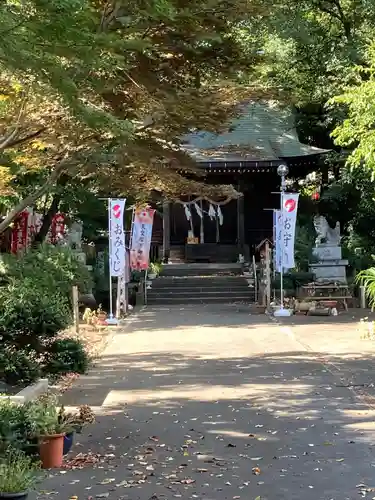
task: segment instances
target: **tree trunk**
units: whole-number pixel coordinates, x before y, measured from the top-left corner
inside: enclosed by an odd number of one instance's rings
[[[58,213],[59,207],[62,197],[62,188],[66,185],[69,178],[66,174],[61,175],[56,184],[57,190],[53,197],[52,202],[48,210],[44,215],[41,227],[38,233],[34,237],[32,245],[36,247],[43,243],[47,235],[52,223],[54,216]]]
[[[61,194],[55,194],[53,198],[52,202],[48,210],[44,216],[42,224],[38,233],[34,237],[32,244],[33,247],[37,247],[43,243],[47,235],[52,223],[54,216],[58,213],[59,206],[61,199]]]
[[[47,192],[60,176],[66,164],[67,163],[63,160],[54,170],[46,181],[45,184],[22,200],[16,205],[4,219],[0,224],[0,233],[3,233],[16,218],[19,214],[29,206],[33,206],[37,200]]]

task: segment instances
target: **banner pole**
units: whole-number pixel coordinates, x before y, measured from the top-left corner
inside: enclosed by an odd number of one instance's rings
[[[110,310],[110,314],[109,316],[110,320],[113,320],[113,299],[112,280],[111,263],[112,255],[111,234],[111,198],[108,198],[107,203],[108,201],[108,230],[109,252],[109,298]]]
[[[283,281],[284,275],[284,266],[285,254],[284,256],[285,248],[284,237],[285,233],[284,228],[284,198],[286,183],[286,176],[289,171],[288,167],[285,165],[280,165],[277,170],[278,175],[281,177],[280,198],[280,208],[281,212],[280,216],[281,220],[281,247],[280,251],[281,255],[280,278],[280,308],[274,312],[274,317],[288,317],[292,314],[289,309],[284,309],[284,285]]]
[[[284,215],[283,198],[284,190],[283,181],[282,184],[282,190],[280,194],[281,217],[281,243],[282,241],[281,248],[281,258],[280,281],[280,295],[281,309],[284,309],[284,290],[283,286],[284,270]]]

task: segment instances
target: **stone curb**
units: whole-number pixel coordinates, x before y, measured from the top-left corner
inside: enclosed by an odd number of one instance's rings
[[[48,391],[48,379],[40,379],[39,381],[26,387],[16,394],[9,396],[0,396],[0,400],[9,400],[16,403],[23,404],[33,400],[40,396],[42,394]]]

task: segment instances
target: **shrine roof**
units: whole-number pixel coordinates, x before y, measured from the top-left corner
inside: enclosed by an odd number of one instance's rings
[[[298,139],[295,122],[295,115],[290,107],[286,107],[275,101],[251,101],[241,105],[241,111],[238,117],[232,120],[226,131],[218,134],[205,131],[200,131],[186,135],[183,139],[183,148],[200,164],[220,164],[225,163],[234,164],[243,163],[247,164],[258,163],[274,166],[279,165],[281,159],[289,159],[294,163],[305,158],[323,154],[330,151],[303,144]]]

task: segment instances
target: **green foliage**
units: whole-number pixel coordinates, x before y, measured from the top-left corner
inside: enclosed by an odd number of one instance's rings
[[[366,170],[342,167],[336,179],[325,188],[318,206],[321,213],[327,215],[332,226],[338,221],[340,221],[342,235],[343,257],[349,259],[349,264],[354,271],[370,267],[373,261],[372,256],[375,243],[375,184]]]
[[[58,400],[57,396],[50,394],[46,394],[26,406],[27,418],[31,427],[31,434],[36,437],[53,435],[65,432],[66,426],[64,422],[60,422],[59,415]]]
[[[33,382],[39,378],[40,378],[42,372],[40,362],[33,353],[28,352],[5,347],[0,352],[0,379],[10,385],[16,386],[20,384],[27,384]]]
[[[3,455],[6,450],[10,447],[22,450],[29,444],[29,435],[31,430],[28,422],[27,413],[27,406],[11,402],[10,399],[2,399],[0,402],[0,455]]]
[[[353,167],[357,167],[361,166],[371,172],[374,178],[375,166],[375,133],[374,129],[375,117],[375,108],[374,104],[375,92],[375,44],[371,44],[368,51],[366,65],[352,70],[353,78],[352,84],[346,88],[342,94],[331,99],[332,104],[344,106],[348,116],[334,129],[333,135],[338,145],[348,147],[352,150],[347,163]]]
[[[45,288],[52,293],[58,292],[60,295],[64,296],[65,300],[70,300],[73,285],[77,285],[81,293],[87,293],[90,289],[92,282],[90,274],[85,265],[77,259],[72,250],[66,247],[62,247],[45,244],[35,250],[31,250],[20,256],[8,255],[4,255],[2,275],[4,280],[14,278],[15,280],[28,279],[32,279],[36,286]]]
[[[43,369],[49,374],[58,374],[75,373],[84,374],[88,370],[89,364],[89,359],[84,347],[80,341],[76,339],[66,338],[68,339],[59,339],[50,344],[46,356],[46,361]]]
[[[356,275],[355,281],[356,283],[365,287],[365,292],[371,306],[375,306],[375,267],[371,267],[371,268],[361,271]]]
[[[311,223],[304,226],[298,225],[296,229],[295,248],[295,254],[296,270],[308,272],[309,264],[313,258],[312,254],[312,250],[314,243],[314,236],[313,238]]]
[[[159,275],[162,269],[162,264],[158,262],[151,262],[149,268],[148,273],[152,273],[158,275]]]
[[[0,492],[5,493],[18,493],[25,492],[36,485],[38,476],[39,467],[33,462],[31,458],[27,456],[21,451],[13,449],[9,449],[3,458],[0,459]]]
[[[283,285],[284,289],[289,291],[289,294],[292,293],[296,295],[300,286],[306,285],[312,282],[314,278],[313,274],[309,272],[290,272],[284,274],[283,281]],[[272,284],[272,288],[278,290],[280,289],[280,275],[277,275]]]
[[[40,353],[44,351],[49,340],[56,336],[58,332],[66,328],[71,322],[71,315],[66,299],[55,291],[43,286],[31,278],[25,278],[17,280],[13,279],[7,286],[0,289],[0,333],[4,345],[10,345],[18,349],[23,349]]]
[[[76,342],[60,340],[53,343],[54,338],[72,323],[71,290],[73,284],[78,284],[81,290],[87,290],[90,280],[87,269],[75,258],[69,250],[44,246],[37,250],[31,251],[20,257],[9,256],[4,259],[3,280],[5,284],[0,290],[0,334],[2,343],[0,353],[0,377],[12,386],[37,380],[41,372],[54,375],[69,371],[84,372],[87,368],[87,357],[82,346]]]

